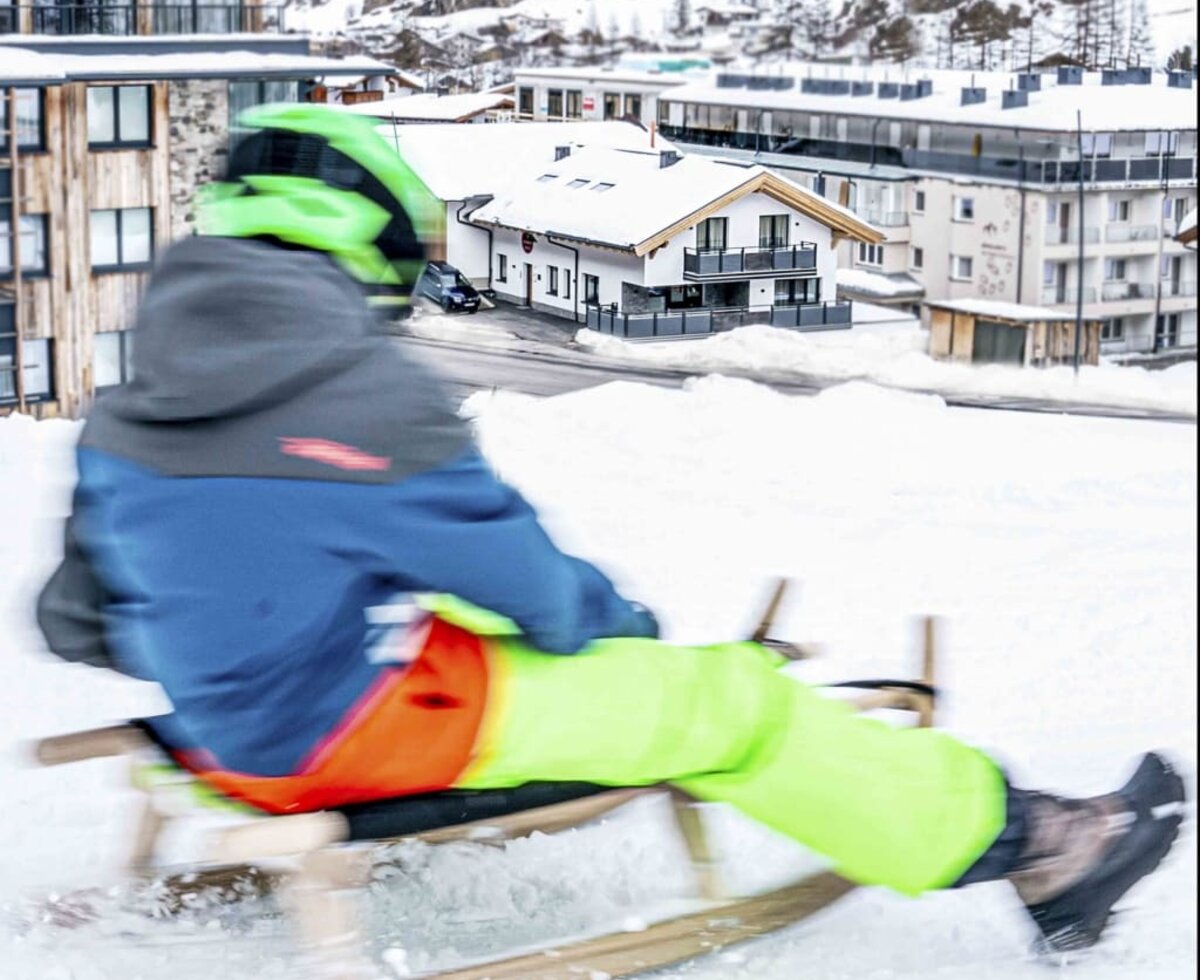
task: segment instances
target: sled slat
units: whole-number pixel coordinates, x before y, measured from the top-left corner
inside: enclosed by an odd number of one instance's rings
[[[828,871],[759,896],[713,906],[701,911],[651,925],[644,931],[612,934],[550,948],[534,953],[457,970],[427,975],[441,980],[574,980],[591,975],[625,977],[676,963],[784,928],[825,908],[855,888],[853,883]]]

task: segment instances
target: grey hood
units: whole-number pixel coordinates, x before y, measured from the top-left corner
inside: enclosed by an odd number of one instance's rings
[[[178,421],[220,418],[255,411],[289,399],[321,377],[350,368],[390,341],[374,334],[375,319],[357,285],[324,255],[315,252],[291,251],[256,241],[222,238],[196,237],[182,241],[167,252],[155,272],[139,309],[133,355],[133,381],[106,398],[106,408],[124,419],[150,421]]]
[[[469,433],[435,376],[406,355],[401,341],[383,334],[362,290],[324,255],[238,239],[196,237],[169,248],[153,274],[141,306],[134,336],[133,381],[100,397],[89,415],[80,445],[112,453],[178,476],[261,476],[377,483],[391,482],[440,465],[472,447]],[[377,463],[363,468],[329,466],[329,447],[357,459],[374,458]],[[287,443],[317,447],[305,456],[280,450]]]

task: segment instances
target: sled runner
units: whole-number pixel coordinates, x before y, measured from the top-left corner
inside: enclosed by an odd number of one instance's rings
[[[261,817],[215,833],[202,865],[176,874],[155,865],[156,844],[169,819],[155,786],[145,784],[146,800],[129,861],[131,874],[153,880],[166,897],[166,912],[187,909],[191,897],[205,892],[236,897],[280,893],[300,944],[320,976],[349,980],[386,976],[366,955],[355,890],[365,886],[376,863],[370,846],[414,838],[433,844],[472,839],[487,844],[536,832],[553,833],[591,822],[643,795],[669,793],[677,826],[693,864],[698,894],[695,911],[649,925],[645,930],[601,935],[433,974],[443,980],[572,980],[582,976],[624,977],[687,960],[786,927],[832,904],[856,886],[833,872],[822,872],[758,896],[731,897],[722,888],[697,805],[677,789],[665,786],[618,788],[582,783],[533,783],[506,790],[451,791],[358,804],[325,811]],[[136,722],[42,739],[34,750],[41,765],[57,765],[94,758],[143,754],[155,745],[147,727]],[[920,680],[912,681],[870,680],[835,685],[859,690],[852,703],[860,710],[896,709],[916,713],[918,725],[931,725],[934,700],[934,622],[926,618]],[[754,639],[764,643],[782,590],[778,590]],[[779,644],[793,656],[803,655],[803,648]]]

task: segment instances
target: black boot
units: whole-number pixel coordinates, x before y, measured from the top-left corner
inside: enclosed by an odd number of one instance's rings
[[[1115,903],[1141,878],[1156,868],[1178,836],[1185,796],[1181,778],[1161,756],[1151,753],[1144,756],[1130,780],[1116,793],[1080,800],[1064,799],[1039,793],[1018,792],[1024,799],[1024,845],[1015,867],[1006,873],[1042,934],[1035,948],[1042,954],[1085,949],[1099,940]]]

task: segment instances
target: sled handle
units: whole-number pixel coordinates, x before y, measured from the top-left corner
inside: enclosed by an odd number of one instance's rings
[[[41,766],[54,766],[92,759],[132,754],[153,744],[134,726],[121,724],[43,738],[32,743],[32,751],[35,759]]]

